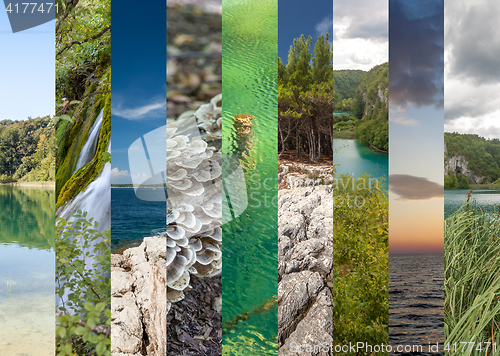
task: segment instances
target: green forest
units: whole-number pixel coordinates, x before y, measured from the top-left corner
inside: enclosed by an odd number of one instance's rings
[[[55,139],[54,130],[50,117],[38,117],[19,121],[6,120],[0,121],[0,183],[25,182],[45,182],[54,181],[55,163],[54,151],[55,149]]]
[[[333,51],[329,41],[329,33],[319,36],[311,53],[312,37],[305,38],[303,34],[294,40],[290,48],[286,65],[278,57],[278,109],[279,151],[281,157],[285,151],[295,151],[297,159],[306,153],[310,161],[317,162],[324,156],[329,157],[333,154],[331,142],[334,137],[357,138],[362,143],[384,153],[388,151],[388,63],[377,65],[367,72],[360,70],[332,70]]]
[[[299,159],[303,153],[308,155],[310,161],[317,162],[322,156],[333,156],[332,143],[333,79],[332,58],[333,54],[328,34],[319,36],[314,46],[314,55],[310,52],[312,44],[312,39],[310,35],[306,40],[303,35],[299,38],[294,39],[293,44],[290,48],[288,56],[288,62],[285,66],[280,58],[278,58],[278,121],[280,158],[284,151],[296,151],[296,155]]]
[[[473,134],[462,134],[456,133],[444,133],[444,140],[446,147],[444,156],[445,162],[450,158],[454,156],[462,156],[467,162],[467,169],[471,171],[475,176],[483,177],[479,183],[500,185],[500,139],[489,139]],[[469,184],[472,183],[470,179],[460,172],[450,172],[444,177],[445,189],[465,189],[469,188]]]
[[[333,129],[335,137],[344,137],[358,138],[360,142],[371,147],[376,150],[388,152],[388,77],[389,67],[387,62],[376,66],[367,72],[356,70],[341,70],[333,72],[334,80],[334,111],[341,112],[334,115]]]

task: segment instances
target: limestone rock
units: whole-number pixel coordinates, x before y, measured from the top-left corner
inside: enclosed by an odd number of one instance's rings
[[[278,252],[279,256],[278,275],[278,340],[280,356],[295,355],[332,355],[330,347],[333,329],[332,300],[331,288],[332,284],[333,222],[333,206],[332,167],[310,166],[302,165],[298,167],[290,164],[280,167],[281,180],[278,203],[279,224],[278,229]],[[331,183],[328,185],[311,183],[312,178],[306,178],[313,176],[324,175],[320,179]],[[296,173],[300,169],[303,173]]]
[[[164,356],[166,352],[166,292],[166,236],[156,236],[152,237],[146,237],[140,246],[125,250],[123,255],[111,255],[112,266],[111,307],[112,315],[111,326],[112,330],[111,345],[111,352],[113,356]]]

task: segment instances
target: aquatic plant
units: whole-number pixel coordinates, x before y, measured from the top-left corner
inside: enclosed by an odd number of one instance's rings
[[[68,299],[64,305],[57,310],[56,341],[57,355],[61,356],[78,354],[79,355],[110,355],[110,325],[111,321],[110,302],[110,229],[103,232],[98,231],[99,223],[87,218],[87,213],[79,210],[74,217],[75,223],[69,223],[61,218],[57,219],[56,226],[56,280],[56,292],[61,298],[66,294]],[[90,268],[86,265],[82,255],[96,261]]]
[[[445,345],[449,346],[449,354],[488,355],[500,355],[500,245],[499,241],[500,231],[500,215],[492,213],[487,213],[470,197],[461,208],[445,220],[444,230],[445,246],[444,250],[445,268],[445,300],[444,304],[445,316]],[[493,343],[496,343],[496,353],[493,347]],[[465,342],[475,344],[467,344],[463,350]],[[457,352],[453,349],[456,344]]]
[[[12,280],[10,276],[6,281],[7,289],[7,293],[10,293],[14,291],[16,289],[14,288],[13,290],[12,285],[13,284],[18,284]]]

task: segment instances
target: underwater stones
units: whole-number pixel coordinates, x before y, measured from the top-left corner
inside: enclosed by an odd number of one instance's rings
[[[167,310],[170,310],[171,303],[184,299],[183,291],[190,289],[190,275],[205,277],[217,275],[221,270],[221,253],[222,234],[221,230],[222,214],[222,153],[215,147],[222,138],[221,123],[221,93],[206,104],[201,106],[198,110],[184,113],[176,120],[167,123],[167,220],[166,243],[167,251],[165,260],[167,272]]]

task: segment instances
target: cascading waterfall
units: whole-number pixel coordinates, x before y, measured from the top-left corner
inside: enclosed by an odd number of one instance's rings
[[[103,111],[102,109],[94,123],[92,127],[88,138],[80,153],[76,166],[75,171],[76,171],[90,161],[95,155],[96,150],[99,136],[103,117]]]
[[[111,227],[111,186],[110,182],[111,174],[111,165],[108,161],[104,167],[98,178],[89,184],[85,190],[81,192],[63,208],[57,216],[65,219],[69,223],[76,221],[73,217],[78,211],[87,212],[87,220],[91,218],[100,223],[98,230],[101,232]],[[94,157],[99,137],[102,120],[102,111],[101,111],[81,152],[80,153],[76,170],[90,161]],[[103,241],[98,239],[91,243],[90,249],[83,249],[80,257],[85,263],[86,268],[93,268],[96,259],[86,256],[86,252],[92,252],[95,244]],[[65,293],[62,297],[56,296],[56,307],[64,306],[68,293]],[[111,144],[107,148],[110,153]],[[103,274],[103,278],[111,276]],[[63,279],[57,282],[64,283]]]

